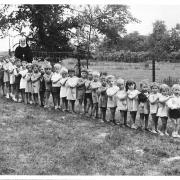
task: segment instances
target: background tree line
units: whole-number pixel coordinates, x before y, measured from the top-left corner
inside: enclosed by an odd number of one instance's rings
[[[32,49],[37,51],[58,52],[76,52],[78,51],[82,58],[94,58],[98,60],[107,60],[131,62],[139,62],[154,58],[159,61],[161,60],[166,61],[178,61],[180,58],[180,25],[178,24],[170,30],[168,31],[164,21],[156,21],[153,25],[153,31],[149,36],[141,35],[136,31],[128,34],[126,31],[126,25],[131,22],[141,23],[139,20],[132,16],[128,6],[124,5],[83,5],[76,6],[63,4],[59,5],[27,5],[23,4],[21,5],[1,5],[0,12],[0,37],[2,38],[8,35],[10,29],[11,31],[16,31],[18,34],[27,36]],[[28,33],[23,30],[28,27]]]

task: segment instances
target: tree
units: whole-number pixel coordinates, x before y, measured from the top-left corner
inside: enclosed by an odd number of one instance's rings
[[[18,5],[14,11],[7,15],[5,13],[1,13],[1,21],[0,21],[3,26],[6,29],[10,29],[10,27],[17,31],[21,33],[23,27],[29,26],[30,32],[28,35],[29,39],[33,42],[34,42],[34,48],[39,50],[52,51],[67,51],[71,50],[71,49],[68,43],[71,36],[70,35],[69,30],[74,27],[77,27],[78,24],[75,18],[69,17],[65,17],[64,14],[69,9],[69,5]],[[12,6],[4,6],[3,9],[7,9],[11,7]],[[5,30],[2,28],[1,27],[1,31]]]

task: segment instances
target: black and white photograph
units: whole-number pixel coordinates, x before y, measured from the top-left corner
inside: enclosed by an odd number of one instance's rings
[[[82,176],[98,178],[116,176],[180,176],[180,170],[180,2],[176,1],[153,1],[147,0],[145,4],[140,0],[132,1],[119,1],[115,3],[105,1],[77,1],[77,3],[69,1],[48,1],[48,3],[18,1],[14,3],[4,1],[0,3],[0,173],[2,177],[7,176],[12,178],[16,175],[23,177],[35,176],[40,177],[78,177]]]

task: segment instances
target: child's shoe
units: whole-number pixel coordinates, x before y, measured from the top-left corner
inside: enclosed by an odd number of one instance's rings
[[[137,129],[136,125],[134,124],[132,124],[131,128],[133,129]]]
[[[164,134],[167,136],[169,136],[168,132],[166,130]]]
[[[151,132],[155,134],[157,134],[158,133],[154,128]]]
[[[6,98],[9,99],[10,97],[8,93],[7,92]]]
[[[174,131],[173,133],[172,131],[172,137],[176,138],[178,135],[178,133]]]
[[[164,136],[165,134],[163,132],[159,131],[158,132],[160,136]]]
[[[55,106],[54,109],[57,110],[58,108],[58,106]]]
[[[28,101],[30,102],[28,103],[32,105],[34,103],[32,101]]]

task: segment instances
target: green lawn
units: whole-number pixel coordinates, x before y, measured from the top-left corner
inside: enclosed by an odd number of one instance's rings
[[[61,112],[49,111],[43,109],[39,107],[10,102],[1,97],[0,100],[0,139],[1,143],[0,150],[0,174],[3,175],[180,175],[180,170],[179,166],[180,160],[168,161],[171,157],[180,156],[180,140],[167,137],[158,137],[152,134],[105,124],[98,121],[86,118],[82,116],[69,114]],[[168,131],[171,133],[172,129],[169,121],[169,127]]]

